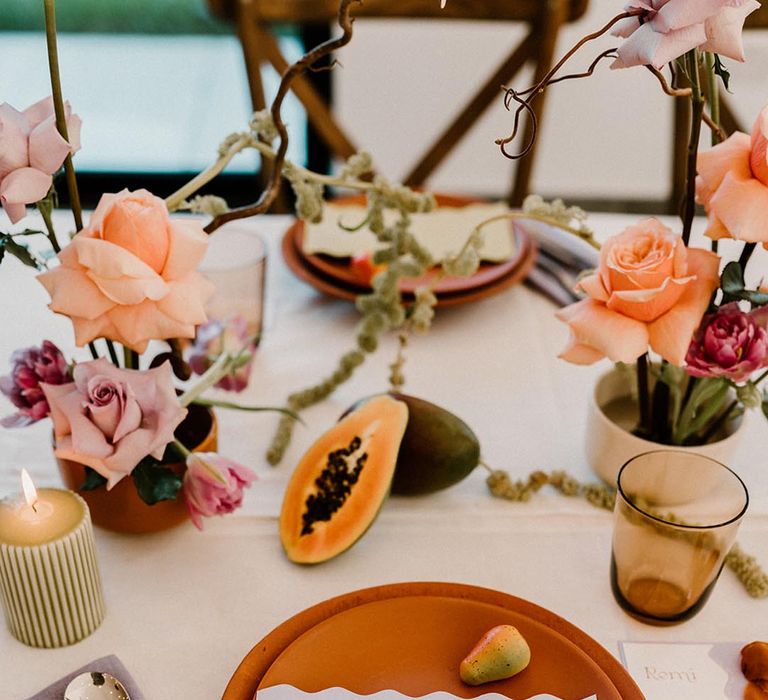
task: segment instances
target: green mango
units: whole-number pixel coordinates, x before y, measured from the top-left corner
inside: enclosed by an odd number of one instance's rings
[[[447,488],[461,481],[475,469],[480,460],[480,444],[473,431],[458,417],[437,405],[416,397],[396,393],[392,393],[393,398],[404,402],[408,406],[409,417],[405,433],[398,453],[397,464],[391,490],[393,494],[412,495],[427,494]]]
[[[390,392],[389,396],[405,403],[408,407],[409,414],[407,426],[399,450],[395,472],[391,487],[391,493],[401,495],[420,495],[432,493],[450,487],[467,477],[479,465],[480,453],[479,441],[467,424],[447,410],[425,400],[408,395]],[[342,418],[373,397],[368,397],[357,402],[343,414]]]

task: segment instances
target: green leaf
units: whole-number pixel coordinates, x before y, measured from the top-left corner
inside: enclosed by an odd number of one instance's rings
[[[156,460],[150,458],[141,461],[131,474],[138,493],[142,500],[149,505],[153,505],[161,501],[175,500],[182,485],[182,479],[171,470],[158,464]]]
[[[763,393],[762,410],[764,415],[768,420],[768,389],[766,389]]]
[[[90,491],[98,489],[105,486],[107,483],[107,479],[90,467],[85,467],[85,479],[79,490],[82,491]]]
[[[718,54],[714,54],[714,66],[715,74],[720,77],[726,90],[729,91],[730,76],[730,72],[726,69],[720,58]]]
[[[25,265],[32,267],[36,269],[42,269],[35,257],[30,252],[26,246],[18,243],[9,235],[4,235],[3,239],[0,242],[4,250],[12,255]]]
[[[721,276],[721,285],[724,295],[724,302],[743,300],[750,302],[754,306],[761,306],[768,305],[768,293],[765,293],[746,289],[743,270],[739,262],[734,261],[727,264]]]

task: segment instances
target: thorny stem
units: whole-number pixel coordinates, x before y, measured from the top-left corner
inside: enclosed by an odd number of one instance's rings
[[[715,60],[713,52],[705,52],[705,58],[706,72],[708,84],[708,92],[709,116],[716,129],[712,129],[711,140],[711,145],[714,146],[725,140],[726,135],[720,126],[720,100],[719,89],[715,72]]]
[[[49,64],[49,68],[57,128],[62,137],[69,142],[64,101],[63,99],[57,48],[56,25],[55,0],[44,0],[47,49]],[[76,230],[80,231],[83,227],[81,206],[71,152],[66,157],[64,164],[67,184],[73,216],[75,221]]]
[[[55,253],[59,253],[61,249],[56,236],[52,220],[50,209],[46,206],[41,206],[38,201],[37,208],[43,219],[47,232],[47,237]]]
[[[719,100],[715,91],[715,98],[718,102],[717,108],[713,103],[710,107],[713,113],[711,115],[706,112],[702,112],[702,118],[709,128],[712,134],[713,145],[722,141],[728,136],[719,124]],[[669,96],[679,98],[690,98],[692,95],[692,88],[675,88],[671,87],[662,72],[650,65],[646,65],[646,68],[656,77],[665,93]]]
[[[683,226],[682,236],[684,244],[688,246],[695,212],[695,184],[698,149],[702,120],[704,112],[704,101],[700,87],[699,64],[699,50],[695,48],[686,55],[688,74],[692,90],[691,127],[688,148],[688,155],[686,179],[686,192],[685,205],[682,218]]]
[[[539,93],[543,92],[563,65],[585,44],[604,35],[612,29],[614,25],[625,19],[641,15],[646,11],[640,8],[635,8],[622,13],[612,19],[600,29],[587,35],[577,42],[549,71],[538,84],[521,93],[517,93],[512,89],[507,90],[506,105],[512,99],[521,105],[516,109],[512,133],[508,137],[497,139],[495,142],[500,148],[504,156],[513,160],[520,159],[530,151],[535,137],[535,116],[531,107],[531,103]],[[520,154],[509,154],[506,150],[506,145],[513,141],[517,135],[519,127],[519,116],[523,110],[526,110],[534,121],[534,127],[531,141]],[[528,98],[523,100],[518,97],[519,94],[529,94]],[[609,52],[603,52],[602,57],[606,56]]]
[[[230,211],[216,216],[205,228],[206,232],[211,233],[227,222],[264,213],[269,210],[280,190],[283,167],[288,146],[288,132],[281,114],[282,104],[290,89],[292,82],[308,68],[322,58],[345,46],[352,39],[353,19],[350,15],[351,6],[363,0],[341,0],[338,18],[338,23],[343,32],[339,38],[326,41],[310,51],[287,69],[283,75],[275,98],[271,107],[271,116],[279,136],[279,145],[272,166],[269,183],[255,204]]]
[[[739,258],[738,262],[741,267],[742,271],[745,271],[748,264],[756,247],[756,243],[750,242],[752,243],[745,243],[744,247]]]
[[[648,364],[648,356],[647,353],[640,356],[637,360],[638,395],[640,411],[640,427],[645,436],[651,435],[651,427],[652,422],[651,413],[651,408],[649,398],[649,388],[648,377],[649,371]]]

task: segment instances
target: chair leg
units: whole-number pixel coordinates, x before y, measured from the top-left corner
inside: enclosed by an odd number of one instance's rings
[[[428,151],[412,169],[403,182],[409,186],[420,186],[433,173],[486,110],[493,100],[500,95],[500,85],[514,77],[532,56],[534,44],[533,38],[530,33],[513,52],[501,63],[496,71],[476,93],[472,99],[463,110],[436,140]]]
[[[552,66],[556,45],[560,29],[567,19],[567,3],[563,0],[550,0],[542,12],[542,17],[538,24],[533,30],[538,44],[534,50],[537,57],[537,62],[534,74],[534,85],[544,78]],[[519,207],[529,192],[530,183],[537,144],[535,140],[529,153],[517,162],[513,185],[509,200],[510,206]],[[543,91],[531,105],[538,124],[541,123],[547,92]],[[528,143],[534,135],[532,120],[527,117],[523,143]]]

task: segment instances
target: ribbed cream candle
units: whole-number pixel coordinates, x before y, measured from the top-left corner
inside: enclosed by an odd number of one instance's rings
[[[91,634],[102,622],[105,611],[101,582],[96,560],[90,514],[84,500],[72,492],[50,489],[40,489],[34,510],[20,499],[0,501],[0,597],[9,629],[18,640],[33,647],[54,648],[76,643]]]

